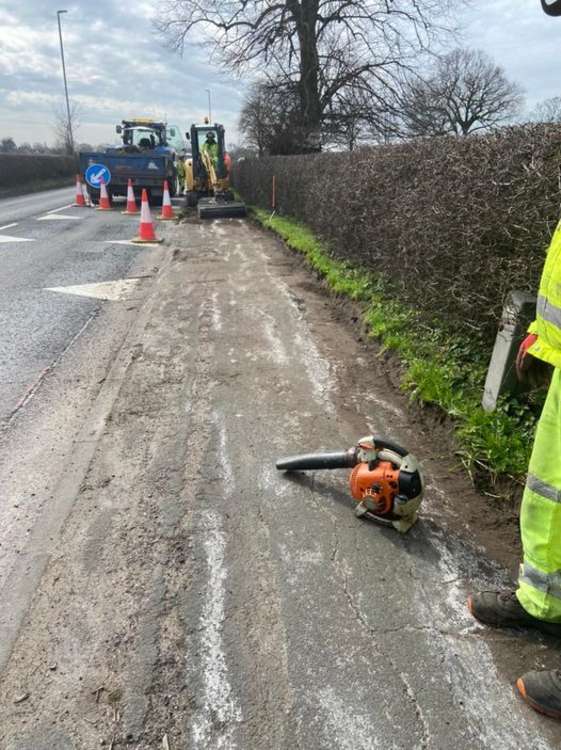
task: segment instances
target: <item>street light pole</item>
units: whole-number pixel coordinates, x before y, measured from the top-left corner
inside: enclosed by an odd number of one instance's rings
[[[60,46],[61,58],[65,93],[67,113],[67,121],[69,142],[73,152],[74,150],[74,144],[72,130],[71,117],[69,101],[67,80],[66,73],[61,26],[61,14],[69,12],[66,10],[57,10],[57,16]]]
[[[208,95],[208,103],[209,119],[209,123],[212,124],[211,104],[211,93],[210,89],[205,89]]]

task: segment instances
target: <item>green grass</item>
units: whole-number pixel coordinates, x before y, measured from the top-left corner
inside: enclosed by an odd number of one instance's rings
[[[305,226],[287,217],[273,216],[258,207],[250,210],[259,223],[281,236],[288,246],[304,255],[312,267],[325,278],[334,292],[363,303],[365,320],[370,334],[382,344],[382,349],[394,352],[406,367],[401,387],[415,400],[438,407],[454,420],[459,456],[472,477],[484,477],[494,485],[498,478],[507,475],[520,481],[527,468],[539,404],[512,398],[502,400],[495,412],[487,413],[480,406],[489,353],[475,335],[468,338],[449,332],[441,321],[423,321],[412,308],[400,303],[389,281],[383,276],[334,258],[327,247]]]

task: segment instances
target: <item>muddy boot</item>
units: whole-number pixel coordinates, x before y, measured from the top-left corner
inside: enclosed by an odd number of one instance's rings
[[[505,627],[524,627],[533,628],[554,636],[561,637],[561,623],[553,623],[540,620],[527,613],[517,599],[515,591],[485,591],[469,595],[468,600],[468,607],[472,615],[482,623],[498,628]]]
[[[522,697],[533,709],[547,716],[557,719],[561,719],[561,670],[553,670],[551,671],[536,671],[528,672],[517,680],[516,686]]]

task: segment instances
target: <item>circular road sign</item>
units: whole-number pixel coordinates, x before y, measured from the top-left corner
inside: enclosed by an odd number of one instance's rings
[[[98,164],[92,164],[85,170],[85,178],[87,183],[94,188],[100,188],[102,178],[106,186],[111,182],[111,174],[109,169],[105,165],[97,163]]]

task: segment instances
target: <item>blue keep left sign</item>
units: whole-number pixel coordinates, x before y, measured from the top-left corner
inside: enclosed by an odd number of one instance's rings
[[[102,179],[107,186],[111,180],[111,174],[109,169],[104,164],[92,164],[85,170],[85,177],[86,181],[91,187],[98,188],[100,187]]]

